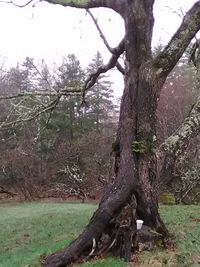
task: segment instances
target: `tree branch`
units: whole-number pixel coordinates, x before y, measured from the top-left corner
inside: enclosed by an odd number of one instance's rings
[[[35,112],[26,118],[21,118],[13,122],[4,122],[0,125],[0,129],[23,122],[31,121],[31,120],[35,119],[41,115],[42,114],[46,112],[52,111],[58,104],[62,96],[68,96],[78,94],[82,94],[83,101],[82,101],[84,104],[85,100],[85,95],[86,91],[90,89],[96,82],[100,74],[107,72],[107,71],[116,66],[117,61],[120,56],[124,51],[124,40],[122,40],[119,45],[115,48],[115,52],[112,56],[107,64],[98,68],[96,72],[89,75],[88,79],[86,80],[84,85],[82,89],[77,89],[69,88],[67,87],[62,89],[57,92],[25,92],[14,95],[4,96],[0,97],[0,100],[11,99],[28,96],[54,96],[57,98],[51,102],[50,102],[48,106],[41,107]]]
[[[17,4],[13,1],[11,0],[12,1],[0,0],[1,3],[5,3],[14,5],[14,6],[22,8],[27,6],[33,2],[33,0],[30,0],[25,3],[26,4],[21,5]]]
[[[115,4],[115,0],[43,0],[51,4],[57,4],[67,7],[65,6],[80,8],[87,8],[85,9],[92,8],[103,7],[114,8]]]
[[[101,73],[105,73],[109,70],[116,66],[117,61],[120,56],[124,51],[124,40],[122,40],[119,45],[115,48],[116,53],[112,55],[109,61],[106,65],[99,67],[95,73],[90,74],[86,81],[82,91],[83,102],[85,102],[85,92],[91,88],[96,82]]]
[[[8,100],[29,96],[59,96],[57,95],[64,96],[68,96],[72,95],[79,94],[81,93],[81,89],[73,90],[65,89],[65,88],[57,92],[25,92],[13,95],[0,96],[0,100]]]
[[[158,70],[159,68],[159,75],[166,77],[169,73],[174,67],[192,40],[200,29],[200,1],[197,1],[193,6],[186,14],[184,17],[181,25],[172,38],[168,44],[164,49],[156,58],[154,61],[154,65]]]
[[[117,53],[116,48],[114,48],[110,47],[109,43],[108,42],[99,25],[96,18],[93,16],[92,12],[88,9],[86,9],[87,13],[89,14],[93,21],[99,33],[99,34],[103,41],[105,45],[111,54],[115,54]],[[117,60],[116,65],[117,69],[124,75],[125,75],[125,71],[124,69],[118,61]],[[123,38],[124,39],[120,42],[125,42],[125,39]]]
[[[82,101],[83,104],[85,101],[85,95],[86,91],[90,89],[96,82],[100,74],[107,72],[107,71],[116,66],[117,61],[119,57],[124,51],[124,40],[122,40],[119,45],[115,48],[115,52],[112,56],[107,64],[97,69],[97,71],[89,75],[82,89],[77,89],[69,88],[67,87],[62,89],[57,92],[25,92],[14,95],[12,95],[4,96],[0,97],[0,100],[13,99],[28,96],[55,96],[57,100],[56,101],[56,105],[52,105],[52,103],[50,103],[47,107],[43,107],[42,110],[38,110],[38,112],[33,115],[31,113],[31,117],[25,118],[19,119],[13,122],[3,122],[0,126],[0,128],[8,127],[9,126],[17,123],[30,121],[36,118],[42,114],[55,108],[59,102],[60,98],[63,96],[78,95],[82,95],[83,100]]]
[[[8,122],[4,122],[0,125],[0,129],[4,129],[11,126],[18,124],[22,122],[27,122],[33,120],[37,118],[44,113],[49,112],[51,112],[58,104],[60,100],[60,96],[56,96],[58,97],[56,98],[50,102],[47,106],[44,106],[41,110],[41,107],[39,107],[36,111],[31,114],[26,118],[21,118],[14,121]]]

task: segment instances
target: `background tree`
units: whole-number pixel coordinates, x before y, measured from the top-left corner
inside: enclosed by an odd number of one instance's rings
[[[85,106],[81,107],[81,97],[72,95],[61,97],[58,105],[47,113],[43,113],[34,119],[26,122],[26,118],[31,118],[32,114],[40,112],[40,107],[52,102],[55,96],[50,92],[58,92],[64,88],[70,88],[70,90],[76,90],[83,86],[84,72],[77,57],[71,54],[63,58],[64,59],[60,66],[54,66],[54,71],[42,60],[36,64],[33,59],[26,58],[23,63],[18,63],[16,68],[12,68],[5,70],[2,69],[1,100],[2,109],[1,120],[1,132],[2,142],[0,142],[2,154],[0,161],[1,171],[0,185],[9,192],[13,192],[18,195],[16,197],[28,200],[35,199],[39,197],[79,197],[83,198],[87,197],[98,198],[102,183],[109,170],[109,157],[110,151],[109,144],[113,137],[113,122],[110,117],[106,115],[106,121],[101,119],[101,128],[96,134],[94,120],[96,102],[90,101],[88,97],[86,102],[90,109],[94,111],[93,116],[88,115]],[[105,123],[109,124],[109,131],[105,130]],[[24,76],[24,62],[29,62],[26,66]],[[110,99],[110,111],[113,104]],[[31,70],[26,70],[28,65]],[[102,88],[106,91],[106,85]]]
[[[99,133],[106,121],[108,121],[112,116],[112,112],[116,111],[115,110],[115,107],[112,100],[113,98],[113,94],[112,83],[108,80],[108,76],[102,74],[98,77],[96,82],[87,93],[87,99],[89,106],[86,112],[87,120],[89,117],[93,125],[95,125],[96,131]],[[103,59],[100,53],[97,50],[97,53],[88,67],[87,72],[90,74],[98,70],[103,64]]]
[[[64,135],[68,135],[71,140],[73,140],[75,132],[80,126],[79,121],[80,111],[80,97],[75,96],[71,95],[73,96],[62,97],[59,104],[59,110],[55,111],[54,110],[51,126],[57,127],[57,130],[61,132],[61,130]],[[72,88],[72,90],[80,89],[83,85],[85,75],[83,70],[80,65],[79,61],[74,54],[70,54],[66,57],[64,57],[61,66],[58,67],[58,72],[57,74],[56,87],[58,91],[61,88]]]

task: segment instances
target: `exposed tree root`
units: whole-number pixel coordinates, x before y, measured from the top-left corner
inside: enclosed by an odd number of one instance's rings
[[[107,213],[107,218],[108,223],[104,222],[100,218],[98,212],[101,216],[101,206],[96,212],[85,230],[68,248],[60,252],[51,255],[46,258],[43,264],[43,267],[65,267],[74,262],[88,261],[92,258],[101,256],[109,253],[115,256],[122,258],[127,262],[130,262],[134,254],[143,249],[151,250],[159,243],[158,240],[164,241],[164,235],[149,226],[144,225],[141,231],[137,231],[136,226],[136,220],[137,216],[136,209],[136,200],[134,195],[126,206],[122,208],[119,214],[112,218]]]

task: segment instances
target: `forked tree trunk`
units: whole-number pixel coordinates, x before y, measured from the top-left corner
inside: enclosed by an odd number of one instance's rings
[[[97,243],[96,248],[98,251],[109,249],[109,246],[115,238],[115,250],[118,250],[118,254],[130,261],[131,239],[135,232],[134,225],[136,218],[144,220],[144,224],[159,232],[164,236],[169,234],[160,218],[158,211],[157,194],[156,158],[153,148],[154,146],[153,141],[156,134],[156,113],[158,94],[164,82],[156,80],[156,74],[151,65],[151,41],[153,25],[153,1],[146,5],[143,1],[130,1],[129,8],[124,11],[123,16],[125,21],[126,35],[125,43],[126,61],[125,87],[122,98],[117,139],[115,143],[117,148],[116,159],[115,178],[106,188],[104,194],[97,210],[90,221],[84,232],[64,251],[48,257],[43,266],[50,267],[58,266],[63,267],[75,261],[79,258],[89,253],[94,243]],[[106,234],[108,240],[107,247],[103,247],[101,238]],[[125,222],[127,227],[121,228]],[[119,214],[123,207],[124,208],[120,215]],[[129,209],[133,209],[131,213]],[[120,248],[116,246],[119,244]]]
[[[114,176],[106,186],[98,208],[83,233],[64,250],[49,256],[44,261],[43,266],[48,267],[64,267],[84,257],[88,258],[92,255],[97,255],[110,251],[122,257],[128,262],[131,258],[131,254],[136,245],[136,229],[135,222],[137,218],[144,220],[144,224],[159,232],[162,237],[168,236],[168,232],[159,215],[157,198],[158,198],[157,156],[155,151],[156,139],[156,114],[157,104],[162,86],[167,76],[179,59],[195,34],[200,27],[200,1],[197,2],[186,15],[180,27],[175,34],[170,42],[157,58],[153,60],[151,54],[151,44],[153,25],[154,21],[153,16],[153,8],[154,0],[86,0],[82,1],[68,0],[45,0],[51,3],[58,3],[62,5],[79,7],[84,8],[99,7],[99,6],[112,8],[116,11],[123,17],[125,24],[125,54],[126,58],[125,71],[125,86],[121,103],[119,123],[116,141],[114,147],[115,161]]]

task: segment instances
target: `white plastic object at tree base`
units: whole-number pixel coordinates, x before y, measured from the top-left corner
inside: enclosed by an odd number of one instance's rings
[[[144,222],[143,220],[136,220],[137,228],[137,230],[140,230],[141,229]]]

